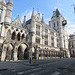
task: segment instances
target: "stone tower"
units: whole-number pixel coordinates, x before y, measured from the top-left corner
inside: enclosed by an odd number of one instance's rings
[[[5,17],[5,21],[3,22],[7,23],[11,23],[11,19],[13,6],[13,0],[9,0],[7,4],[6,14]]]
[[[61,51],[65,50],[68,54],[68,35],[66,30],[66,26],[67,22],[63,16],[61,14],[57,8],[56,11],[53,11],[53,15],[50,22],[49,21],[50,25],[49,23],[50,27],[51,27],[56,31],[59,33],[59,46]]]
[[[7,0],[0,0],[0,23],[4,22],[5,15],[7,6],[6,1]]]

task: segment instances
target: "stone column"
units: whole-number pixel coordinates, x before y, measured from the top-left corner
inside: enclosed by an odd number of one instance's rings
[[[7,48],[8,47],[4,46],[2,52],[1,61],[5,61],[6,56],[6,52]]]
[[[18,49],[19,48],[15,47],[14,52],[14,61],[17,61],[18,60],[17,55]]]

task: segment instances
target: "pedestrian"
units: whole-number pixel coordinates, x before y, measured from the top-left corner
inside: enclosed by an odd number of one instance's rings
[[[60,54],[60,58],[61,60],[61,56]]]
[[[30,62],[31,65],[31,57],[29,62]]]

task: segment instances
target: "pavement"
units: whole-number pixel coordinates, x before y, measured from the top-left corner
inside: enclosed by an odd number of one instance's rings
[[[61,58],[63,59],[55,58],[57,59],[53,58],[49,60],[44,60],[36,61],[34,65],[33,63],[31,64],[30,65],[29,60],[26,60],[14,62],[13,61],[9,62],[0,62],[0,75],[75,75],[75,58]]]

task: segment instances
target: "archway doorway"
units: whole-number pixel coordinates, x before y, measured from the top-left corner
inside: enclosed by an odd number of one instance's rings
[[[24,51],[24,59],[29,59],[29,54],[28,49],[27,47]]]
[[[23,50],[22,52],[22,47],[20,45],[18,48],[18,52],[17,56],[18,60],[23,60],[24,59]]]
[[[6,56],[5,60],[10,60],[8,61],[13,60],[13,47],[10,43],[9,46],[7,48],[6,52]]]

